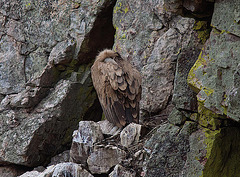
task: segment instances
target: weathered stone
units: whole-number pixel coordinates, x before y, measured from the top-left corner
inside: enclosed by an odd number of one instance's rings
[[[75,43],[74,39],[69,39],[64,41],[63,41],[57,44],[52,50],[49,57],[49,61],[54,65],[65,64],[69,64],[72,60],[74,57],[76,45],[76,41]]]
[[[182,177],[189,176],[201,176],[202,174],[202,170],[203,170],[207,160],[206,153],[207,155],[207,150],[210,151],[210,149],[207,149],[207,145],[208,143],[206,141],[207,138],[203,128],[199,128],[199,129],[191,134],[189,138],[190,150],[187,154],[187,159],[182,171],[180,175],[178,175]]]
[[[238,49],[240,44],[240,38],[230,34],[217,32],[217,30],[213,30],[211,34],[210,38],[203,49],[197,61],[190,71],[188,78],[188,82],[193,89],[198,93],[197,97],[199,102],[201,102],[205,107],[209,109],[215,113],[222,115],[226,115],[235,120],[239,122],[239,110],[237,105],[239,105],[237,90],[238,90],[240,86],[238,83],[237,74],[232,74],[238,72],[239,56],[240,54]],[[231,57],[231,60],[227,59]]]
[[[49,166],[46,170],[41,173],[37,172],[38,171],[27,172],[20,176],[21,177],[37,177],[35,176],[42,177],[58,177],[62,176],[77,177],[93,177],[87,170],[83,169],[81,165],[70,162],[66,163],[62,163],[55,165]]]
[[[69,162],[70,155],[70,151],[68,150],[65,151],[51,158],[51,161],[49,165],[48,163],[48,166],[55,165],[59,163]]]
[[[229,32],[240,37],[240,24],[239,26],[240,20],[240,2],[237,0],[232,0],[231,2],[226,0],[215,0],[213,17],[212,18],[212,25],[218,29],[224,32],[224,31]]]
[[[24,63],[25,57],[19,54],[18,50],[19,44],[19,43],[15,41],[12,37],[8,36],[5,35],[0,38],[0,46],[1,44],[0,51],[0,93],[5,95],[8,94],[17,93],[23,90],[24,88],[25,81],[24,70]]]
[[[125,168],[118,164],[118,165],[115,166],[113,170],[109,175],[109,177],[134,177],[136,176],[136,172],[135,172],[132,170],[130,171],[126,169]]]
[[[81,164],[86,165],[88,157],[91,153],[93,151],[93,147],[94,143],[98,142],[104,139],[103,135],[100,128],[99,124],[92,121],[80,121],[78,130],[74,131],[73,136],[72,144],[70,152],[70,161]]]
[[[53,172],[52,176],[55,177],[57,177],[61,175],[65,176],[69,176],[84,177],[93,177],[93,175],[92,175],[86,170],[81,167],[81,165],[72,163],[70,162],[66,163],[64,163],[56,165]]]
[[[202,47],[202,40],[204,39],[200,39],[200,32],[196,30],[194,30],[196,25],[196,21],[194,26],[194,21],[193,19],[188,21],[184,20],[180,20],[177,24],[177,27],[181,32],[183,34],[182,47],[179,51],[179,53],[177,59],[176,71],[175,75],[174,84],[173,99],[172,97],[173,103],[177,109],[188,110],[197,112],[197,105],[196,92],[195,94],[193,90],[191,90],[187,83],[186,79],[191,68],[194,64],[197,59],[199,54]]]
[[[186,120],[186,118],[182,112],[175,108],[174,108],[170,114],[168,118],[168,121],[172,124],[176,125],[180,125],[184,124],[184,123]]]
[[[239,138],[240,132],[237,127],[226,127],[218,130],[212,131],[208,129],[204,128],[200,128],[189,136],[190,150],[187,155],[187,159],[182,172],[181,173],[180,177],[191,176],[236,176],[236,174],[239,174],[239,170],[238,166],[239,164],[238,160],[240,156],[239,151]]]
[[[36,177],[40,175],[41,173],[37,171],[29,171],[31,172],[27,172],[23,174],[20,176],[18,177]]]
[[[141,134],[142,128],[142,126],[138,124],[132,123],[128,125],[121,131],[120,136],[121,140],[121,144],[125,147],[129,147],[130,145],[137,144],[139,142]]]
[[[104,121],[99,121],[98,123],[100,126],[102,133],[108,135],[115,135],[119,133],[120,133],[121,129],[120,129],[116,126],[115,126],[107,120],[102,120]]]
[[[108,173],[110,169],[111,168],[119,163],[124,159],[126,158],[126,152],[123,150],[117,147],[109,145],[105,146],[95,146],[93,151],[90,156],[89,156],[87,161],[89,169],[92,174],[95,174]]]
[[[190,148],[189,145],[189,137],[192,132],[196,131],[196,124],[191,122],[186,122],[181,130],[179,127],[168,124],[164,124],[159,127],[154,135],[145,143],[144,148],[150,156],[145,161],[144,172],[145,176],[151,177],[158,176],[179,176],[183,168]]]

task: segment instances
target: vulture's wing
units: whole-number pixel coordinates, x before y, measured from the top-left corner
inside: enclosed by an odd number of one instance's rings
[[[107,58],[101,62],[95,62],[92,68],[92,77],[94,86],[96,90],[102,107],[105,115],[108,120],[113,123],[119,127],[122,127],[126,125],[126,123],[134,122],[138,123],[139,115],[139,102],[141,98],[141,78],[140,74],[136,69],[132,67],[130,63],[124,60],[119,63],[115,62],[112,58]]]

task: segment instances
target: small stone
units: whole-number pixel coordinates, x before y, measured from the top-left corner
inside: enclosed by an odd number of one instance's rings
[[[98,123],[100,126],[102,133],[108,135],[114,135],[118,134],[121,130],[116,126],[115,126],[107,120],[102,120],[104,121],[99,121]]]
[[[65,177],[65,176],[80,177],[93,177],[87,170],[83,169],[81,165],[69,162],[67,163],[62,163],[55,166],[52,176],[55,177],[61,176],[61,175]]]
[[[125,168],[118,164],[118,165],[115,166],[113,171],[109,174],[109,177],[134,177],[136,176],[136,172],[132,170],[130,171],[126,169]]]
[[[124,159],[126,158],[126,152],[123,150],[119,148],[114,146],[109,145],[107,146],[98,146],[94,148],[94,150],[88,158],[87,162],[88,164],[89,169],[92,174],[95,174],[108,173],[111,168],[119,163]]]
[[[41,173],[37,171],[29,171],[31,172],[27,172],[23,174],[20,176],[18,177],[36,177],[40,175]]]
[[[132,123],[130,124],[123,129],[120,135],[121,140],[121,144],[125,147],[129,147],[131,145],[135,143],[138,143],[141,135],[142,126],[138,124]]]
[[[68,177],[93,177],[87,170],[83,169],[81,165],[70,162],[66,162],[68,163],[61,163],[56,165],[52,165],[50,166],[45,170],[41,173],[37,171],[35,171],[27,172],[20,176],[21,177],[57,177],[65,176]]]
[[[86,161],[91,152],[93,148],[93,144],[100,141],[104,139],[102,132],[101,132],[99,124],[95,122],[91,121],[81,121],[80,123],[79,121],[79,126],[78,130],[74,131],[73,135],[73,139],[71,148],[70,153],[70,161],[86,165]]]

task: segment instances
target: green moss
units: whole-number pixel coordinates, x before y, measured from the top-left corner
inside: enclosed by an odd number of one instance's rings
[[[102,113],[102,117],[101,120],[105,120],[106,119],[104,113]]]
[[[202,90],[207,94],[205,95],[210,96],[212,93],[213,95],[214,90],[210,88],[203,87]]]
[[[125,7],[124,9],[124,5],[120,2],[118,2],[115,6],[113,12],[114,14],[119,13],[125,14],[129,11],[128,7]]]
[[[203,30],[207,28],[207,21],[196,21],[193,28],[195,30],[201,30],[202,29]]]
[[[206,65],[206,61],[202,56],[202,50],[201,53],[199,55],[198,59],[193,66],[190,71],[188,75],[187,82],[190,87],[193,91],[197,93],[202,89],[202,85],[200,81],[197,80],[199,79],[197,79],[195,74],[196,70],[200,67],[203,67],[203,65]]]
[[[125,9],[124,9],[125,14],[126,13],[130,10],[126,7]]]
[[[203,103],[199,102],[198,110],[199,116],[198,120],[199,124],[212,130],[216,130],[219,129],[221,122],[222,121],[218,118],[220,117],[219,115],[214,113],[210,110],[204,107]]]
[[[197,32],[199,41],[204,44],[209,37],[210,35],[211,30],[212,29],[208,28],[207,21],[196,21],[194,25],[193,30],[195,30]]]

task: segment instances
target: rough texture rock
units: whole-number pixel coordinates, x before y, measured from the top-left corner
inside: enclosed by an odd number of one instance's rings
[[[240,34],[240,25],[239,27],[240,17],[239,13],[240,11],[240,2],[237,0],[229,1],[225,0],[221,1],[222,0],[216,0],[214,6],[214,11],[212,19],[212,25],[218,29],[220,30],[224,30],[227,32],[229,32],[238,36],[239,38]]]
[[[121,144],[125,147],[129,147],[130,145],[137,144],[139,142],[141,134],[142,128],[142,126],[138,124],[132,123],[130,124],[123,129],[120,134],[121,142]]]
[[[87,161],[89,169],[92,174],[95,174],[108,173],[111,168],[119,163],[124,159],[126,158],[126,152],[120,148],[109,145],[105,146],[95,146],[93,151],[90,156],[89,156]]]
[[[150,177],[159,176],[180,176],[181,172],[187,158],[187,154],[190,149],[189,142],[189,137],[191,133],[195,131],[196,124],[189,122],[184,125],[181,130],[179,127],[168,124],[164,124],[159,127],[151,138],[145,143],[144,148],[147,152],[149,154],[149,158],[146,159],[144,167],[144,176]]]
[[[36,177],[40,175],[41,173],[37,171],[30,171],[32,172],[27,172],[21,175],[20,177]]]
[[[66,163],[62,163],[55,165],[49,166],[46,170],[41,173],[35,171],[29,172],[27,172],[20,176],[21,177],[36,177],[38,174],[38,177],[47,177],[49,176],[54,177],[65,176],[82,177],[93,177],[87,170],[83,169],[81,165],[70,162]]]
[[[234,17],[230,16],[224,21],[217,16],[221,15],[226,14],[230,11],[234,12],[238,11],[239,2],[232,3],[216,2],[215,9],[212,22],[215,27],[212,31],[210,37],[202,51],[197,61],[191,70],[188,77],[188,81],[192,88],[198,93],[197,97],[199,102],[201,102],[205,107],[218,114],[227,116],[237,121],[240,121],[238,105],[240,104],[238,91],[240,86],[238,74],[239,70],[239,56],[240,54],[238,49],[240,44],[240,39],[233,24],[232,34],[229,32],[224,32],[231,29],[226,28],[224,24],[228,24],[230,21],[234,21]],[[224,11],[220,4],[224,4],[223,7],[226,7]]]
[[[170,114],[168,118],[168,121],[172,124],[176,125],[180,125],[184,124],[184,123],[186,120],[186,118],[183,113],[175,108],[174,108]]]
[[[136,173],[132,170],[133,171],[129,171],[120,165],[116,165],[113,170],[109,175],[109,177],[135,177],[136,175]]]
[[[200,176],[202,175],[202,171],[207,160],[206,153],[207,155],[207,150],[209,151],[211,149],[207,149],[207,145],[206,140],[208,136],[205,133],[203,128],[199,128],[199,129],[191,134],[189,138],[190,151],[187,154],[187,159],[182,171],[180,175],[178,175],[182,177],[189,176]]]
[[[98,142],[104,139],[103,135],[100,128],[99,124],[92,121],[81,121],[80,123],[79,121],[79,126],[78,130],[74,131],[73,136],[72,144],[70,152],[70,161],[81,164],[86,165],[87,159],[90,154],[93,150],[93,147],[94,143]]]

